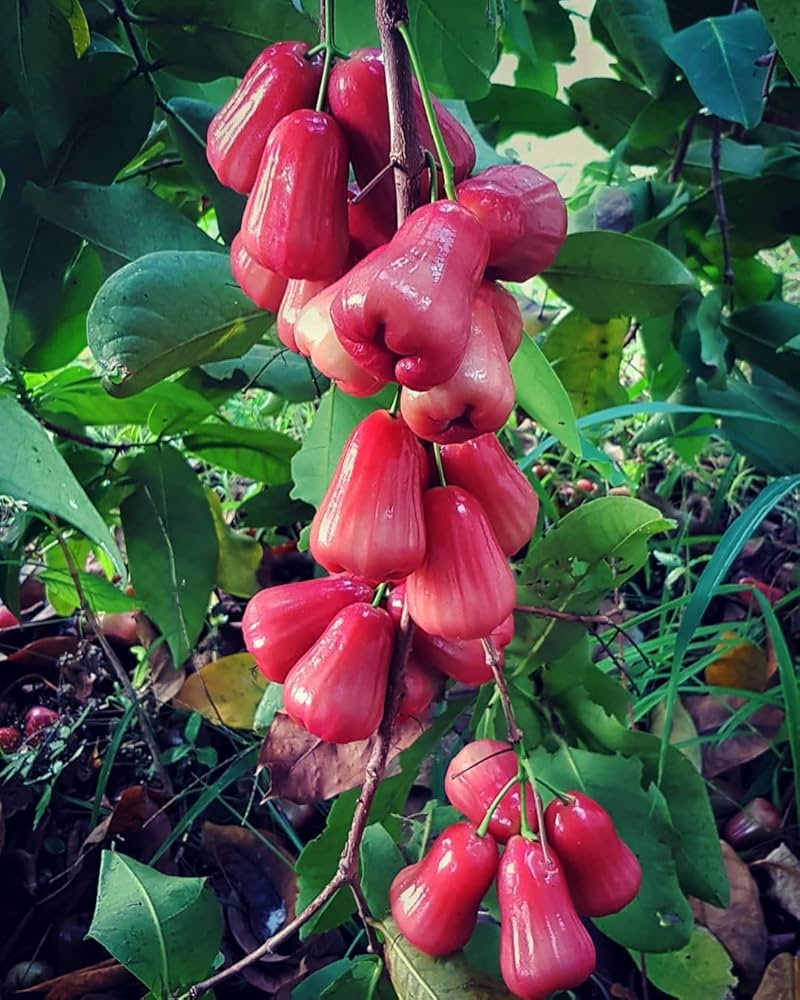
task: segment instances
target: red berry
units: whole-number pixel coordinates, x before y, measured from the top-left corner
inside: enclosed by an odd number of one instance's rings
[[[42,731],[55,725],[60,721],[59,713],[43,705],[36,705],[29,708],[24,716],[23,725],[24,734],[30,743],[34,745],[38,742]]]
[[[0,630],[8,628],[14,628],[20,626],[20,620],[4,605],[0,603]]]
[[[22,739],[22,735],[19,729],[13,726],[4,726],[0,728],[0,751],[7,753],[12,753],[20,746]]]

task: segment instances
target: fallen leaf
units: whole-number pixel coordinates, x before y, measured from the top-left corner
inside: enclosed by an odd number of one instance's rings
[[[80,641],[77,636],[52,636],[35,640],[8,655],[6,662],[31,671],[55,671],[59,657],[66,653],[74,653],[78,648]]]
[[[770,749],[774,738],[784,722],[784,712],[776,706],[765,705],[749,715],[744,723],[718,742],[709,741],[703,742],[703,776],[712,778],[732,768],[751,761]],[[724,695],[696,695],[685,697],[684,702],[701,736],[707,736],[718,732],[736,710],[746,703],[746,699]]]
[[[237,729],[253,729],[254,716],[268,684],[259,671],[253,657],[248,653],[238,653],[211,661],[186,678],[185,682],[173,700],[173,706],[197,711],[214,724]]]
[[[103,993],[133,982],[133,977],[124,966],[110,958],[94,965],[70,972],[40,983],[32,987],[18,991],[20,994],[45,993],[45,1000],[79,1000],[89,994]]]
[[[784,953],[776,956],[772,959],[766,969],[760,984],[752,1000],[800,1000],[800,957]]]
[[[142,785],[134,785],[125,789],[114,806],[113,811],[88,834],[83,847],[95,846],[113,839],[119,839],[126,854],[146,862],[158,849],[172,831],[172,824],[163,809],[163,797]],[[165,874],[178,874],[175,863],[167,851],[154,866]]]
[[[723,1000],[730,995],[730,987],[737,985],[737,978],[731,974],[731,958],[719,941],[706,927],[696,926],[687,945],[676,951],[646,955],[646,969],[647,979],[665,994],[678,1000]],[[641,966],[640,954],[629,952],[637,965]]]
[[[739,641],[739,636],[734,632],[726,631],[722,633],[722,641],[714,649],[720,654],[705,668],[705,681],[711,686],[730,688],[761,692],[765,690],[769,676],[769,667],[766,654],[758,645],[750,641]]]
[[[771,880],[771,886],[767,894],[775,900],[790,914],[800,921],[800,862],[791,850],[784,844],[780,844],[763,859],[752,863],[753,867],[766,868]]]
[[[179,692],[184,683],[185,673],[183,667],[176,669],[167,644],[144,613],[140,612],[135,615],[138,636],[141,644],[148,652],[148,686],[152,691],[158,705],[167,704]]]
[[[297,803],[314,803],[330,798],[363,782],[365,765],[375,738],[344,744],[331,744],[320,740],[295,723],[284,712],[277,712],[274,718],[260,754],[258,768],[268,767],[271,781],[268,798],[283,797]],[[413,744],[430,724],[429,720],[420,720],[403,717],[396,722],[388,755],[389,761]]]
[[[720,942],[730,955],[741,972],[743,982],[755,985],[763,968],[766,956],[767,934],[758,888],[748,867],[725,841],[721,841],[723,858],[730,886],[730,902],[727,908],[722,909],[690,897],[690,902],[697,923],[707,928]]]

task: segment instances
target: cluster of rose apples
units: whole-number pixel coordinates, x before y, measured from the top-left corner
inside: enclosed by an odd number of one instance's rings
[[[392,914],[403,935],[420,950],[434,956],[444,956],[465,946],[475,929],[479,906],[496,879],[501,925],[500,962],[503,978],[511,993],[525,1000],[543,1000],[555,992],[580,985],[595,969],[595,947],[580,917],[598,917],[618,912],[635,898],[641,883],[641,868],[635,855],[619,837],[607,812],[585,793],[574,791],[559,793],[543,811],[544,831],[539,831],[538,816],[543,814],[530,783],[520,781],[518,759],[511,745],[496,740],[480,740],[469,744],[452,759],[445,776],[445,791],[450,803],[467,818],[446,828],[419,862],[406,867],[396,876],[390,890]]]

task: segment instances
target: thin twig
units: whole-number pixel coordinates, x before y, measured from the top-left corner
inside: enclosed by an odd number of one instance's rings
[[[767,65],[767,71],[761,89],[761,95],[764,100],[768,99],[777,64],[778,54],[777,47],[773,45],[770,52],[769,61]]]
[[[358,878],[353,878],[349,880],[349,886],[354,898],[356,906],[367,940],[367,952],[374,954],[378,954],[380,950],[380,946],[373,926],[369,906]]]
[[[613,628],[617,627],[610,617],[604,614],[585,614],[562,611],[545,607],[522,605],[517,605],[515,609],[518,612],[531,614],[538,617],[560,621],[591,625],[604,625]]]
[[[729,237],[729,228],[721,180],[721,132],[722,124],[719,118],[715,117],[712,126],[711,149],[711,183],[722,244],[724,268],[723,276],[725,284],[729,287],[733,286],[734,280]]]
[[[113,443],[100,441],[83,434],[76,432],[53,423],[41,416],[34,414],[37,420],[44,428],[61,437],[87,447],[113,451],[117,453],[122,453],[140,445],[130,443]]]
[[[157,170],[169,168],[182,165],[183,162],[181,158],[173,156],[166,156],[160,159],[133,170],[121,176],[117,179],[117,183],[128,181],[141,176],[147,176]]]
[[[484,650],[486,661],[490,667],[497,688],[506,722],[508,742],[515,745],[522,741],[523,734],[516,721],[505,676],[502,667],[496,645],[491,638],[483,638],[481,642]]]
[[[694,112],[689,118],[686,123],[681,134],[673,163],[668,176],[668,180],[672,183],[676,183],[679,178],[692,136],[698,113]]]
[[[67,568],[75,588],[82,611],[85,616],[117,678],[127,698],[134,706],[138,725],[153,762],[153,767],[164,792],[171,797],[173,793],[172,785],[168,774],[161,760],[161,753],[155,733],[126,671],[104,634],[97,618],[86,597],[74,559],[70,550],[57,526],[53,523],[56,540],[64,556]]]

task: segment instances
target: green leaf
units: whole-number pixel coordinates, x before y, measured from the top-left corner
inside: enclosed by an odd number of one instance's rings
[[[562,102],[542,92],[503,84],[492,84],[488,96],[480,100],[468,102],[469,111],[475,121],[483,124],[496,126],[498,142],[516,133],[531,133],[542,136],[553,136],[570,130],[580,123],[574,110]]]
[[[386,981],[381,979],[384,963],[379,955],[361,955],[356,957],[347,971],[321,993],[321,1000],[396,1000],[396,995]]]
[[[44,161],[48,163],[79,120],[82,112],[82,92],[85,85],[87,60],[79,61],[75,49],[69,23],[56,7],[46,2],[28,4],[13,0],[0,0],[0,17],[6,29],[6,36],[0,59],[0,90],[5,100],[12,104],[31,122]]]
[[[525,336],[511,363],[511,369],[515,384],[518,403],[528,414],[576,455],[581,455],[581,445],[572,404],[565,388],[542,351],[532,338]]]
[[[625,318],[611,320],[604,324],[594,323],[578,313],[571,311],[547,331],[543,345],[543,351],[570,397],[577,416],[627,401],[627,394],[618,381],[624,343],[630,324]]]
[[[508,158],[500,155],[494,147],[488,143],[477,127],[470,113],[467,105],[464,101],[456,100],[444,100],[444,104],[451,113],[464,127],[469,134],[476,151],[476,161],[473,174],[479,173],[493,165],[510,162]]]
[[[591,753],[581,749],[565,747],[556,754],[549,754],[540,748],[530,757],[535,773],[561,789],[583,791],[601,804],[611,815],[620,838],[636,853],[642,868],[642,886],[635,900],[614,916],[595,920],[601,931],[613,940],[630,948],[650,952],[670,952],[688,942],[692,925],[691,909],[679,885],[672,850],[676,839],[663,798],[654,784],[643,785],[642,764],[629,757]]]
[[[104,849],[102,856],[96,906],[88,936],[96,940],[143,983],[156,996],[173,995],[211,974],[221,943],[223,920],[221,908],[204,878],[183,878],[165,875],[122,854]]]
[[[753,128],[761,121],[764,104],[762,89],[767,71],[766,65],[759,65],[757,61],[769,51],[771,41],[760,12],[750,9],[744,9],[735,14],[719,17],[708,17],[679,32],[664,42],[665,51],[683,70],[699,101],[720,118]]]
[[[171,112],[165,119],[179,154],[195,180],[214,205],[220,232],[226,243],[230,244],[239,230],[246,199],[220,183],[209,164],[206,155],[206,137],[209,124],[217,109],[213,104],[195,99],[178,97],[167,102]]]
[[[257,308],[241,291],[231,276],[228,257],[219,253],[164,251],[145,256],[125,266],[110,277],[101,288],[88,314],[88,342],[97,362],[107,375],[107,387],[112,394],[124,396],[140,391],[180,369],[241,355],[265,333],[272,323],[272,317]]]
[[[0,465],[0,492],[28,504],[33,508],[62,520],[78,529],[90,539],[100,545],[112,559],[119,572],[124,575],[124,564],[120,553],[107,527],[46,432],[11,396],[0,395],[0,437],[2,441],[3,459]]]
[[[177,667],[186,659],[202,629],[211,591],[216,581],[218,548],[212,516],[203,488],[191,468],[178,451],[170,447],[148,449],[131,462],[126,474],[136,488],[121,504],[120,511],[133,584],[137,598],[166,639]]]
[[[494,21],[491,8],[479,3],[464,4],[456,0],[413,0],[409,4],[409,28],[416,43],[429,85],[441,96],[470,100],[483,97],[489,91],[489,79],[497,61],[497,25]],[[375,16],[370,9],[370,18]]]
[[[570,14],[558,0],[525,0],[525,14],[535,46],[537,58],[552,63],[565,63],[574,61],[573,54],[576,38]]]
[[[137,26],[147,38],[149,55],[154,59],[163,60],[173,74],[191,80],[206,81],[221,76],[242,76],[258,54],[270,44],[287,39],[315,42],[317,33],[313,22],[298,12],[291,0],[239,0],[235,3],[222,3],[218,0],[134,0],[130,7],[140,20]]]
[[[158,250],[225,251],[170,204],[142,186],[129,182],[107,186],[71,182],[54,188],[46,189],[28,184],[24,197],[44,219],[79,236],[100,249],[118,258],[120,263],[132,261]]]
[[[294,499],[303,500],[318,508],[331,479],[343,447],[348,437],[357,424],[376,409],[384,405],[383,394],[367,399],[352,397],[334,388],[323,397],[312,424],[291,464],[291,471],[295,486],[291,494]]]
[[[268,487],[246,500],[238,509],[237,515],[244,523],[252,527],[273,527],[311,520],[314,513],[314,508],[300,500],[291,499],[290,493],[294,486],[293,482],[287,482]]]
[[[733,174],[746,177],[757,177],[763,172],[765,161],[765,147],[756,145],[744,145],[726,137],[720,141],[720,169],[723,174]],[[701,182],[707,182],[711,167],[711,139],[690,143],[684,161],[684,168],[700,168],[699,172]]]
[[[85,14],[78,0],[51,0],[68,22],[76,55],[79,59],[89,47],[91,40],[91,31]]]
[[[647,954],[646,959],[646,978],[661,991],[678,1000],[723,1000],[731,995],[730,987],[735,986],[739,980],[732,974],[732,959],[720,942],[705,927],[697,926],[693,931],[689,942],[680,950],[664,954]],[[632,953],[633,960],[639,965],[640,956]]]
[[[184,448],[212,464],[225,468],[247,478],[266,484],[282,483],[288,479],[290,472],[290,459],[299,450],[297,442],[286,435],[266,429],[246,428],[226,424],[215,423],[203,425],[191,434],[184,437]]]
[[[556,260],[542,276],[556,293],[588,317],[600,321],[624,315],[640,318],[659,315],[674,309],[686,292],[694,286],[694,278],[681,262],[661,246],[627,235],[605,231],[577,233],[568,236]]]
[[[616,51],[625,59],[631,61],[650,92],[658,98],[663,95],[672,71],[670,61],[664,51],[664,44],[673,34],[668,11],[664,0],[599,0],[594,9],[596,16],[600,18],[613,41]]]
[[[319,1000],[327,986],[337,981],[350,970],[357,959],[342,958],[326,965],[307,976],[297,985],[292,989],[291,1000]]]
[[[5,285],[0,274],[0,374],[4,366],[5,358],[5,343],[7,335],[10,318],[10,310]]]
[[[377,926],[385,937],[385,960],[393,986],[399,1000],[477,1000],[513,1000],[513,996],[502,984],[482,971],[470,966],[463,953],[459,951],[446,958],[434,958],[419,951],[406,941],[391,918],[387,918]]]
[[[737,355],[769,372],[796,389],[800,386],[800,307],[777,300],[753,305],[733,313],[722,320],[722,329],[733,345]]]
[[[225,593],[240,597],[251,597],[261,588],[257,575],[264,553],[261,542],[257,539],[230,527],[225,520],[220,499],[213,490],[207,490],[207,496],[214,523],[218,547],[218,558],[216,580],[217,584]]]
[[[404,865],[404,859],[394,839],[382,824],[376,823],[366,828],[360,848],[361,880],[363,890],[373,916],[379,919],[389,913],[389,888],[395,876]]]
[[[257,343],[239,358],[204,365],[202,369],[215,379],[234,382],[238,388],[254,386],[270,390],[288,401],[299,402],[319,398],[330,384],[329,380],[315,369],[307,359],[287,349],[274,338],[275,343]]]
[[[763,16],[769,31],[788,70],[796,80],[800,79],[800,0],[757,0],[757,6]]]
[[[591,78],[580,80],[567,89],[571,108],[577,119],[575,123],[580,125],[592,139],[611,150],[626,137],[640,114],[650,105],[650,99],[646,93],[622,81],[606,78]]]

